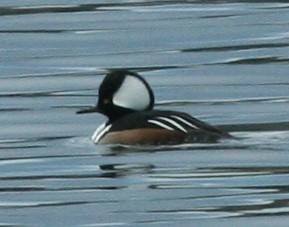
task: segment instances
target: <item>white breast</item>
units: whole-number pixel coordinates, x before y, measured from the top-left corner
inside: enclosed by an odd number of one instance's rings
[[[100,125],[95,131],[91,138],[94,142],[94,143],[98,143],[103,136],[107,133],[112,126],[111,124],[107,125],[106,124],[105,122],[104,124]]]

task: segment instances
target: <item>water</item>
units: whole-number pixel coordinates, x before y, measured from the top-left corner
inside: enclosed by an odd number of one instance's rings
[[[0,11],[0,69],[0,124],[0,226],[208,226],[288,226],[289,200],[288,188],[289,162],[289,92],[288,85],[289,39],[288,26],[289,4],[284,1],[195,1],[114,1],[93,3],[93,1],[62,1],[61,5],[56,1],[2,1]],[[157,108],[182,111],[229,131],[240,139],[233,141],[223,141],[218,144],[193,144],[169,147],[134,147],[120,148],[94,145],[89,138],[97,126],[105,120],[104,116],[96,115],[79,116],[74,113],[79,109],[95,103],[97,90],[106,69],[126,68],[136,70],[147,79],[152,86],[157,100]]]

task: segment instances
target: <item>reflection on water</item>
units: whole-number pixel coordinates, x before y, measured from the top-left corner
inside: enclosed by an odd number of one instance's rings
[[[0,226],[148,226],[250,226],[288,226],[288,174],[289,109],[288,68],[288,3],[284,1],[236,1],[232,2],[218,1],[113,1],[94,4],[89,1],[59,2],[49,3],[42,1],[25,3],[15,0],[1,1],[0,12],[0,63],[0,97],[1,101],[0,114],[1,129],[0,136]],[[152,85],[156,95],[157,103],[156,108],[169,109],[186,112],[232,133],[237,139],[222,141],[217,144],[191,144],[156,147],[97,146],[90,141],[89,136],[105,119],[101,115],[77,116],[75,111],[96,101],[97,89],[106,69],[125,68],[139,71]]]

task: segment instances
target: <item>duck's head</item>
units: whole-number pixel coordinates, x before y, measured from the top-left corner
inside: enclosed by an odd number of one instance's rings
[[[154,105],[154,96],[152,91],[148,83],[140,76],[136,73],[124,70],[119,70],[108,73],[102,82],[99,88],[98,101],[97,105],[95,107],[78,111],[79,114],[86,113],[98,112],[103,114],[107,116],[111,121],[126,114],[134,112],[141,111],[151,110]]]

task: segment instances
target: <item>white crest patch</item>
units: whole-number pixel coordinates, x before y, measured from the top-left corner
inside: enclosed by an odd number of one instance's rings
[[[148,90],[144,83],[139,79],[137,77],[131,76],[126,76],[126,77],[123,82],[119,89],[117,90],[113,97],[113,104],[122,107],[130,109],[139,111],[141,110],[145,110],[150,104],[150,95]]]

